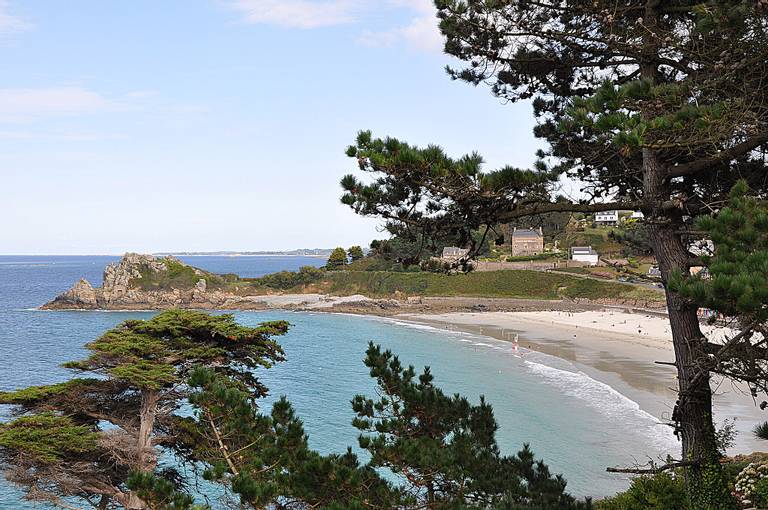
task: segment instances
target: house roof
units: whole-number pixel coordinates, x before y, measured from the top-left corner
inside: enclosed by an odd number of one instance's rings
[[[581,254],[598,255],[598,253],[594,250],[593,250],[591,246],[575,246],[571,247],[571,253],[574,254]]]
[[[530,229],[517,229],[513,231],[512,237],[542,237],[542,235],[539,231]]]

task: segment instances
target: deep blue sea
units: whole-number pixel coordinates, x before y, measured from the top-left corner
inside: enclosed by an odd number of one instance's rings
[[[625,478],[605,473],[606,466],[625,465],[677,448],[653,418],[627,398],[601,382],[593,380],[565,361],[533,352],[523,359],[514,356],[509,343],[471,334],[403,323],[394,320],[336,314],[287,312],[239,312],[235,314],[242,323],[255,324],[266,320],[285,319],[293,323],[290,332],[280,340],[287,354],[287,361],[261,374],[271,391],[268,401],[287,394],[304,421],[312,446],[324,452],[343,452],[348,445],[356,447],[357,431],[350,425],[353,415],[349,402],[356,393],[370,393],[374,386],[362,362],[368,341],[374,341],[396,352],[405,363],[431,367],[437,383],[450,393],[460,392],[476,402],[482,393],[494,407],[499,427],[498,439],[503,452],[514,453],[525,441],[557,472],[565,474],[571,492],[580,495],[605,496],[627,487]],[[34,309],[84,277],[99,286],[104,266],[119,257],[93,256],[0,256],[0,390],[63,381],[72,375],[59,364],[85,356],[84,344],[125,319],[152,317],[147,312],[90,312],[38,311]],[[198,257],[180,257],[185,261],[211,271],[253,277],[280,270],[292,270],[304,265],[322,265],[323,259],[298,257]],[[42,508],[23,501],[21,492],[0,479],[0,510]],[[0,420],[8,417],[8,409],[0,406]]]

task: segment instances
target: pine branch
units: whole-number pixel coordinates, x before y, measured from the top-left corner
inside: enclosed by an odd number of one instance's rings
[[[640,208],[640,202],[618,202],[587,204],[583,204],[567,202],[541,203],[537,203],[518,208],[499,215],[497,220],[504,221],[534,215],[552,212],[599,212],[613,210],[634,210]]]
[[[669,179],[693,174],[710,168],[720,163],[726,162],[748,153],[763,144],[768,143],[768,131],[761,133],[718,154],[711,157],[672,167],[666,175]]]

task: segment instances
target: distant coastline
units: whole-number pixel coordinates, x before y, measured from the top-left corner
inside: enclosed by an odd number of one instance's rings
[[[271,256],[292,257],[310,257],[327,258],[333,249],[307,249],[305,250],[273,251],[239,252],[233,251],[201,252],[157,252],[152,255],[159,256],[177,256],[191,257],[214,256],[237,257],[267,257]]]

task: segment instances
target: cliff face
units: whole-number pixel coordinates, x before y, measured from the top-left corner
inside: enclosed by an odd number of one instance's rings
[[[173,257],[160,257],[131,253],[123,255],[119,263],[108,265],[104,271],[102,287],[94,288],[87,280],[82,279],[71,288],[43,306],[43,309],[155,309],[175,307],[213,308],[223,306],[235,297],[230,293],[212,288],[210,284],[220,283],[221,277],[193,267]]]

